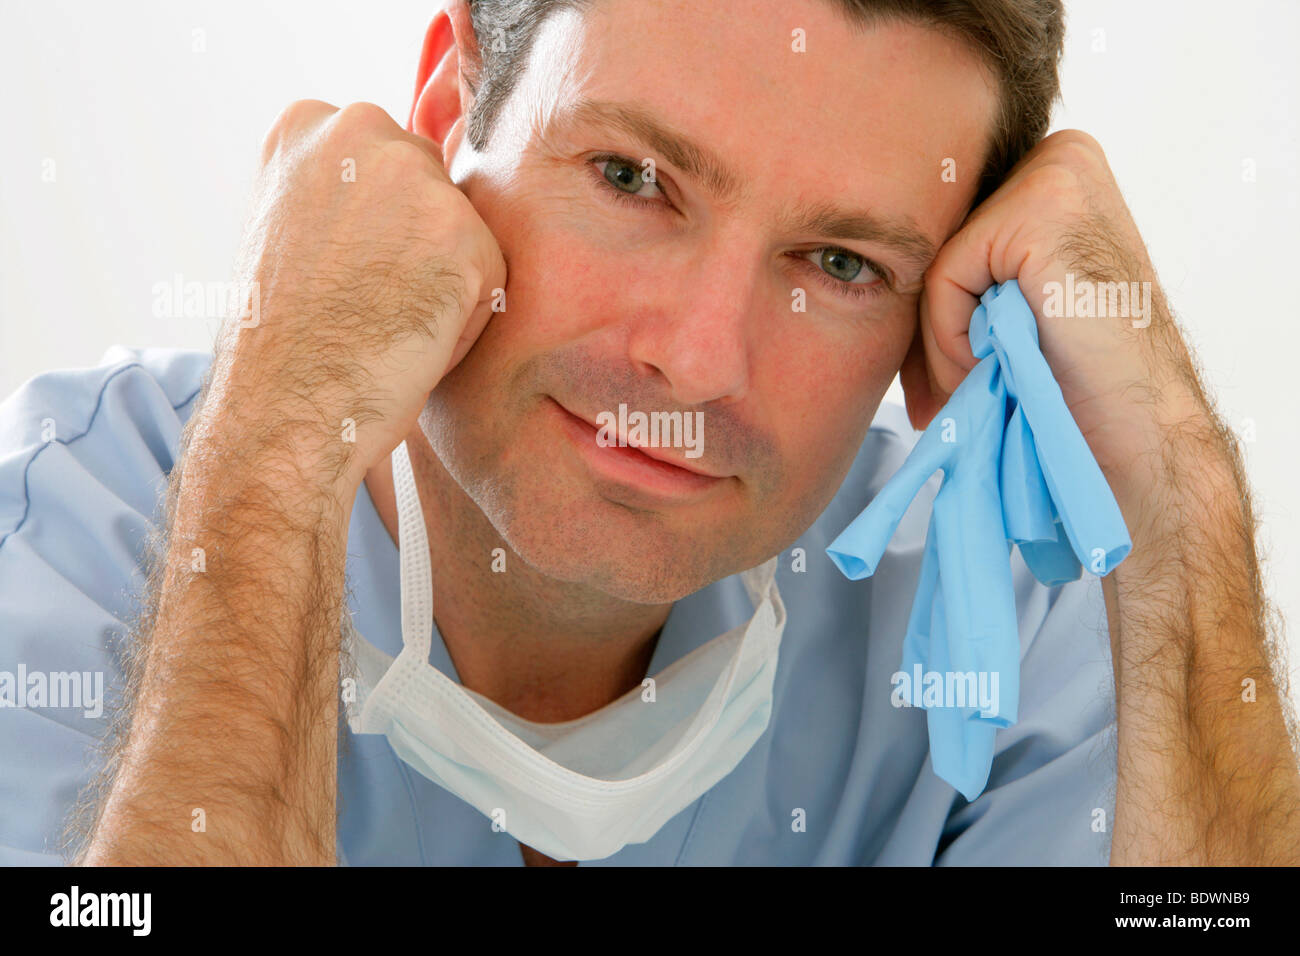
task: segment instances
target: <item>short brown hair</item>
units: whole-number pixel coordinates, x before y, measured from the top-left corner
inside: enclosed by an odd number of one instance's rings
[[[994,191],[1017,161],[1046,134],[1053,105],[1059,96],[1059,66],[1065,31],[1062,0],[827,0],[840,8],[853,22],[869,28],[888,22],[903,21],[937,29],[970,45],[981,57],[997,79],[1000,105],[974,202],[978,203]],[[467,138],[476,149],[484,149],[498,115],[528,57],[534,37],[544,20],[556,10],[587,8],[594,0],[468,0],[479,56],[478,61],[463,64],[466,81],[476,97],[468,119]]]

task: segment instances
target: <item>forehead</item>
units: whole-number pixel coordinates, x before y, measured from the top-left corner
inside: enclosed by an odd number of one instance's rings
[[[664,120],[685,137],[710,149],[741,174],[740,202],[767,215],[783,215],[773,204],[815,204],[848,197],[885,215],[908,219],[940,242],[957,226],[974,191],[996,106],[994,82],[973,50],[934,29],[894,22],[868,28],[851,22],[831,0],[694,0],[596,0],[579,11],[562,10],[543,23],[514,96],[525,109],[507,109],[532,132],[549,127],[575,132],[590,124],[579,106],[587,100],[626,104]],[[956,165],[957,183],[942,179],[946,160]]]

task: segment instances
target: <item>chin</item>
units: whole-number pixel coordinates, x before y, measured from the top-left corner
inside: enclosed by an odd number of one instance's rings
[[[448,403],[446,390],[432,394],[421,423],[432,452],[444,470],[450,494],[453,482],[492,527],[479,529],[488,550],[504,541],[511,553],[506,561],[521,561],[548,578],[595,590],[623,601],[642,604],[670,604],[724,577],[761,562],[762,557],[737,567],[737,556],[752,551],[756,542],[747,534],[737,541],[736,527],[753,527],[748,522],[721,528],[698,509],[690,517],[670,512],[638,511],[608,500],[584,480],[574,477],[560,460],[537,465],[554,444],[547,435],[539,436],[544,445],[500,441],[483,423],[494,420],[489,416],[476,417]]]
[[[731,572],[715,570],[726,556],[706,553],[703,541],[687,540],[661,526],[646,528],[644,523],[655,523],[652,515],[642,519],[602,500],[600,506],[575,513],[571,504],[546,514],[534,504],[525,518],[513,509],[494,507],[490,503],[483,509],[515,555],[547,577],[595,589],[617,599],[640,604],[673,603]]]

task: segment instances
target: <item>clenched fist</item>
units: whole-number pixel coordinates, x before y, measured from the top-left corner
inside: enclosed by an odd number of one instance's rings
[[[355,493],[369,468],[386,457],[414,426],[429,393],[470,348],[492,314],[493,291],[505,288],[505,263],[495,239],[464,194],[448,178],[437,143],[406,132],[378,106],[360,103],[340,109],[318,101],[299,101],[284,110],[266,137],[252,211],[235,270],[239,288],[257,290],[256,312],[245,303],[245,320],[227,322],[217,345],[211,382],[193,442],[213,442],[219,454],[254,452],[259,463],[270,455],[295,467],[301,477],[346,496]]]

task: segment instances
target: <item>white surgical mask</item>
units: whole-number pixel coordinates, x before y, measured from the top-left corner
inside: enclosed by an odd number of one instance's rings
[[[395,660],[363,638],[344,614],[344,647],[356,665],[357,694],[345,709],[353,733],[385,734],[397,755],[414,769],[478,809],[523,844],[557,860],[603,859],[630,843],[646,842],[668,821],[734,769],[765,730],[771,716],[773,684],[787,614],[775,582],[776,558],[741,574],[755,610],[749,621],[715,638],[654,675],[654,699],[638,687],[592,714],[569,722],[541,724],[521,719],[482,695],[459,685],[428,663],[433,621],[431,570],[425,524],[404,442],[391,455],[398,508],[403,648]]]

